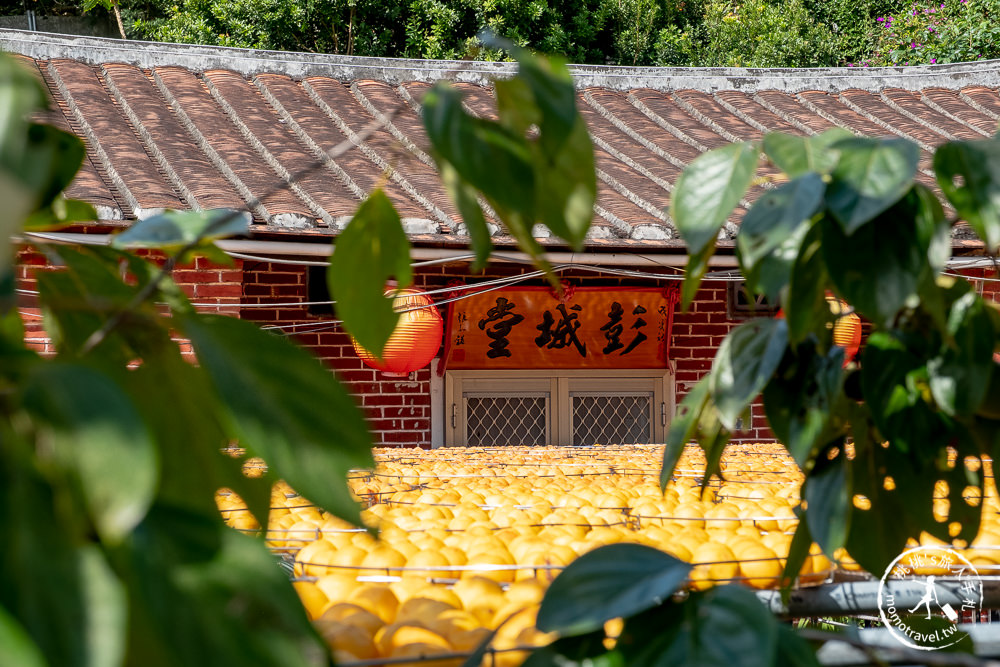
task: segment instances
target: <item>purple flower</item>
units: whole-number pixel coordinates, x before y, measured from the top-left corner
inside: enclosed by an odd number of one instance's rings
[[[931,58],[930,61],[931,64],[935,64],[936,62],[936,58]]]
[[[878,17],[877,20],[879,22],[883,22],[886,20],[882,17]]]
[[[853,67],[855,66],[854,63],[848,63],[847,66],[849,67]]]
[[[917,47],[916,43],[915,42],[911,42],[910,47],[912,49],[916,49]]]
[[[934,28],[933,27],[929,27],[927,28],[928,32],[934,32]]]

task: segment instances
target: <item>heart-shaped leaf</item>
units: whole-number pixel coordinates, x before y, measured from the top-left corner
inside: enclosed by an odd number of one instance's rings
[[[603,546],[587,553],[571,563],[551,584],[539,609],[536,626],[544,632],[558,632],[563,635],[579,635],[597,630],[609,619],[630,616],[663,603],[673,594],[686,577],[691,566],[663,552],[643,545],[622,543]]]

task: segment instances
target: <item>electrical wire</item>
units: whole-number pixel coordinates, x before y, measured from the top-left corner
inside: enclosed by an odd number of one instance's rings
[[[435,301],[434,306],[441,306],[545,276],[545,271],[537,270],[519,275],[488,280],[470,284],[443,287],[424,291],[429,296],[459,292],[468,292]],[[557,274],[572,270],[656,281],[679,281],[685,278],[685,271],[678,267],[667,267],[678,273],[668,274],[598,265],[567,263],[552,267],[552,272]],[[260,303],[219,303],[193,302],[191,306],[199,308],[230,308],[237,307],[241,309],[324,306],[332,306],[336,304],[335,300],[272,302]],[[339,319],[264,326],[265,330],[300,334],[321,332],[336,328],[343,322]],[[227,251],[227,255],[237,259],[303,266],[329,266],[329,261],[275,258],[257,255]],[[949,261],[949,266],[959,270],[993,266],[993,258],[955,258]],[[738,269],[706,273],[702,280],[720,282],[738,282],[745,279]],[[474,260],[474,253],[411,263],[411,267],[416,268]],[[494,259],[511,263],[530,264],[531,260],[495,254]],[[396,310],[399,314],[423,309],[428,306],[415,306]],[[18,294],[37,296],[37,290],[17,289]],[[977,281],[1000,282],[1000,278],[976,277]],[[968,278],[959,273],[945,271],[945,275]],[[94,245],[104,245],[95,239]],[[36,316],[25,312],[25,316]]]

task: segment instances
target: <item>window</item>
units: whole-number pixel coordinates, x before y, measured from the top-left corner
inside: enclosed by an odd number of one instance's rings
[[[728,285],[728,315],[730,319],[744,319],[776,314],[780,306],[770,303],[764,295],[755,295],[750,292],[745,282],[741,281],[730,281]]]
[[[327,266],[308,266],[306,279],[307,285],[307,301],[313,304],[307,307],[309,315],[320,316],[334,316],[334,309],[332,304],[321,302],[332,301],[326,278]]]
[[[445,444],[470,446],[640,444],[663,442],[673,410],[673,374],[664,368],[655,370],[450,371],[445,374]]]

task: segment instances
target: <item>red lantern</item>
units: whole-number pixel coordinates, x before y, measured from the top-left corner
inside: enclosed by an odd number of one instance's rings
[[[832,293],[827,292],[826,299],[832,313],[836,319],[832,326],[833,330],[833,341],[835,345],[845,349],[844,367],[848,364],[859,351],[862,334],[861,318],[852,311],[848,303],[835,297]],[[784,318],[783,310],[779,310],[776,315],[777,318]]]
[[[833,340],[835,345],[842,347],[845,351],[845,364],[855,357],[860,347],[862,332],[861,318],[855,313],[851,311],[850,306],[844,301],[828,294],[826,298],[832,312],[836,318],[833,327]]]
[[[393,299],[393,308],[401,314],[397,325],[387,342],[380,359],[353,341],[355,351],[366,364],[389,375],[405,376],[428,365],[437,353],[440,347],[443,334],[443,319],[429,296],[417,290],[400,290]],[[393,292],[386,292],[387,297]]]

